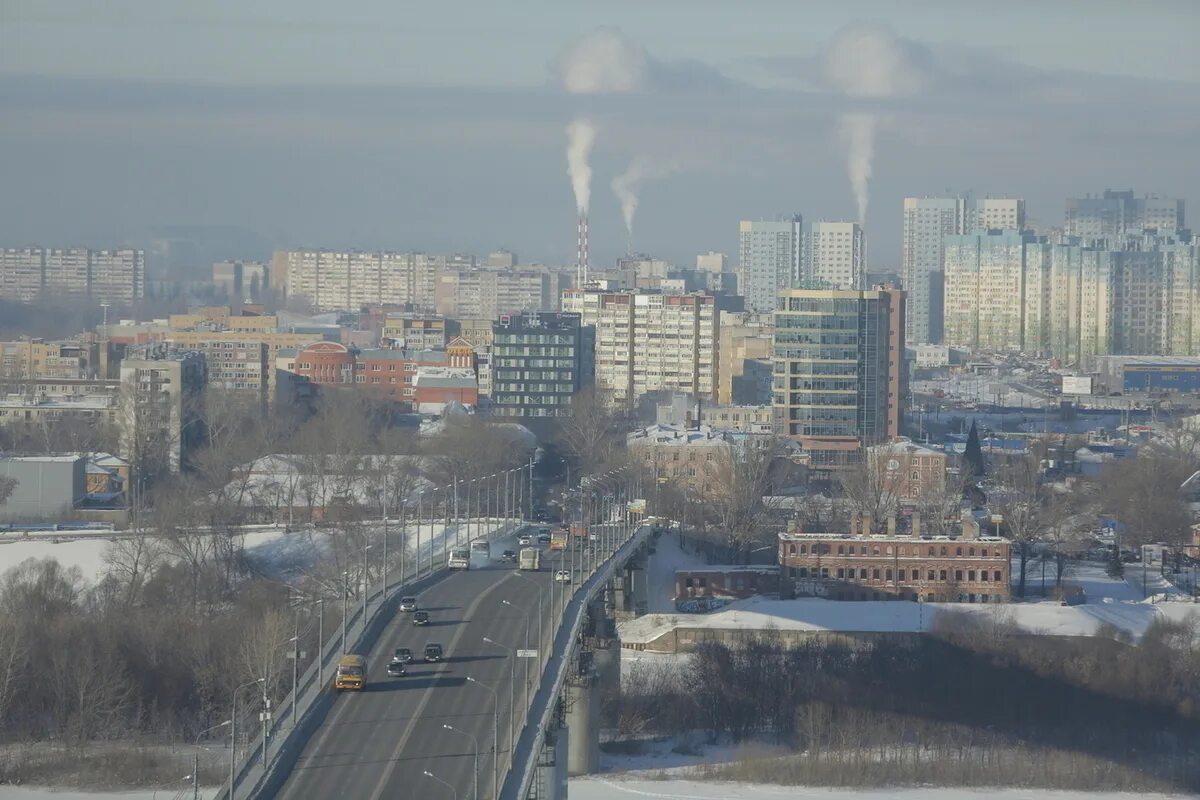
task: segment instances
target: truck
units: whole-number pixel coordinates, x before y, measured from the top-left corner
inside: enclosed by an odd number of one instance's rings
[[[337,664],[334,680],[334,689],[339,692],[343,690],[361,690],[365,687],[367,671],[365,658],[361,655],[343,655]]]
[[[455,548],[451,550],[448,560],[448,567],[453,570],[458,569],[466,570],[470,568],[470,549],[464,547],[460,548]]]
[[[541,552],[539,548],[533,547],[521,548],[519,555],[519,569],[523,571],[528,570],[536,571],[540,569],[540,558]]]
[[[470,548],[472,553],[480,554],[490,558],[490,542],[486,539],[477,539],[471,543]]]
[[[549,547],[552,550],[566,550],[568,539],[568,531],[563,528],[557,528],[551,532],[551,537]]]
[[[586,537],[587,533],[587,526],[582,522],[571,522],[569,528],[570,536],[582,538]]]

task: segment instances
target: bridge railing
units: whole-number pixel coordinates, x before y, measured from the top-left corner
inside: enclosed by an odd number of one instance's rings
[[[296,690],[296,715],[292,718],[292,693],[288,694],[277,706],[267,733],[267,756],[264,770],[261,727],[234,770],[233,793],[234,798],[256,797],[266,789],[279,787],[313,731],[324,717],[321,711],[331,704],[334,694],[329,688],[329,680],[342,653],[341,631],[339,626],[322,645],[317,656],[298,680]],[[345,653],[364,652],[370,649],[381,630],[394,614],[394,607],[402,596],[422,590],[445,575],[448,551],[453,545],[444,534],[440,550],[430,541],[427,549],[422,547],[419,558],[410,559],[402,575],[389,574],[387,586],[382,581],[368,593],[365,618],[362,605],[358,603],[347,620]],[[492,518],[481,521],[490,528],[485,535],[489,541],[512,535],[529,525],[527,521]],[[226,784],[216,796],[216,800],[230,800],[230,787]]]
[[[500,796],[504,800],[524,800],[528,797],[537,770],[545,733],[551,725],[557,699],[563,691],[571,664],[573,644],[582,629],[588,606],[594,596],[608,582],[616,568],[630,557],[653,530],[653,524],[640,524],[631,528],[629,534],[616,543],[608,557],[598,563],[587,578],[572,595],[561,617],[562,622],[555,632],[553,654],[539,680],[539,688],[529,709],[515,750],[512,770],[505,777]],[[537,724],[529,724],[529,720],[535,719]]]

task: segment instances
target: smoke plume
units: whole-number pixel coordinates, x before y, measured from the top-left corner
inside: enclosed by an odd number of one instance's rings
[[[619,200],[627,232],[632,237],[633,221],[638,207],[640,190],[644,181],[664,177],[677,169],[675,165],[660,163],[647,156],[642,155],[636,157],[622,174],[611,180],[611,188]]]
[[[834,37],[826,51],[824,65],[825,78],[830,84],[850,97],[880,99],[919,93],[926,88],[929,78],[918,47],[897,37],[886,27],[867,24],[855,24],[841,29]],[[864,222],[869,200],[869,182],[874,154],[874,141],[879,119],[877,114],[867,111],[845,112],[839,116],[839,135],[847,150],[847,171],[855,197],[860,222]]]
[[[590,187],[592,172],[589,162],[590,155],[596,136],[596,129],[588,120],[577,118],[567,125],[566,131],[568,139],[567,151],[568,173],[570,177],[578,211],[582,214],[587,214],[590,201]]]
[[[623,93],[640,91],[644,87],[651,64],[649,56],[641,46],[625,37],[620,30],[604,26],[575,41],[560,58],[557,68],[563,87],[572,94]]]
[[[872,162],[874,155],[874,136],[876,125],[876,117],[868,113],[846,113],[839,116],[839,134],[847,149],[847,170],[856,202],[859,222],[864,222],[869,198],[869,182],[872,171]]]

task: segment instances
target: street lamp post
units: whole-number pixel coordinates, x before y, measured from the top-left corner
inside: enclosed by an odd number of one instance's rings
[[[423,770],[423,775],[436,781],[446,787],[451,791],[454,800],[457,800],[457,793],[455,788],[449,783],[434,775],[427,770]]]
[[[235,784],[236,750],[236,735],[237,701],[238,693],[243,689],[259,684],[265,683],[265,678],[259,678],[235,688],[232,694],[230,727],[231,735],[231,743],[229,769],[229,800],[234,800]]]
[[[515,740],[515,667],[516,655],[515,650],[488,637],[483,637],[484,642],[503,649],[507,653],[510,664],[510,728],[509,751],[509,770],[512,766],[513,744]]]
[[[268,740],[270,721],[270,699],[267,693],[267,685],[264,680],[263,687],[263,712],[261,713],[262,735],[261,757],[264,773],[267,768],[268,763],[267,759],[268,753]],[[282,643],[285,645],[294,643],[298,637],[292,637],[289,641]],[[272,653],[272,654],[279,649],[278,645]]]
[[[342,573],[343,582],[342,622],[341,631],[341,649],[343,656],[346,652],[347,626],[348,596],[348,570]]]
[[[529,610],[520,608],[507,600],[501,600],[501,603],[510,607],[516,610],[524,615],[525,619],[524,649],[528,650],[529,640],[529,630],[531,618],[531,614]],[[529,670],[529,659],[525,658],[525,700],[527,705],[530,681]],[[541,635],[541,591],[539,586],[539,601],[538,605],[539,619],[539,639]]]
[[[198,757],[199,745],[199,740],[206,734],[214,730],[227,726],[232,725],[232,718],[200,732],[197,736],[194,742],[194,761],[192,775],[193,800],[199,800],[198,787],[199,761]],[[233,744],[231,741],[231,749]]]
[[[493,698],[493,794],[498,796],[499,790],[499,772],[498,768],[499,762],[498,717],[498,695],[494,688],[470,676],[466,676],[466,680],[483,688],[490,692]]]
[[[444,723],[442,727],[447,730],[469,737],[473,743],[474,749],[473,784],[473,800],[478,800],[478,764],[479,750],[478,739],[472,734]]]

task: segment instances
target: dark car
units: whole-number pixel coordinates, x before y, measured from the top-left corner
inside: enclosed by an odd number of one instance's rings
[[[509,562],[516,562],[518,557],[516,552],[512,550],[504,550],[501,555],[501,560]]]
[[[424,626],[430,624],[430,614],[426,611],[420,610],[413,613],[412,624],[418,626]]]
[[[413,662],[413,656],[412,651],[408,648],[403,647],[394,649],[393,661],[407,664]]]
[[[441,645],[436,643],[431,643],[426,645],[424,652],[424,660],[427,662],[440,662],[443,658],[443,649]]]
[[[387,674],[391,677],[403,677],[406,673],[406,667],[404,662],[395,659],[387,664]]]
[[[551,536],[548,532],[546,533],[539,533],[537,536],[537,542],[540,544],[549,544],[551,540]]]
[[[407,596],[401,598],[399,605],[399,611],[404,612],[414,612],[418,609],[417,597]]]

